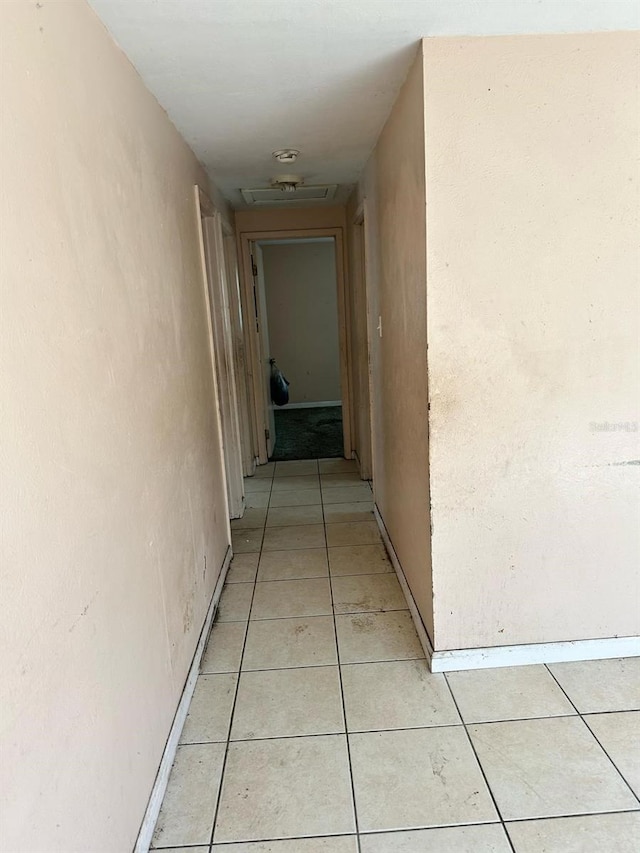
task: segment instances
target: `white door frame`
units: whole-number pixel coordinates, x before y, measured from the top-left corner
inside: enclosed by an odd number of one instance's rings
[[[244,494],[243,469],[236,383],[232,324],[228,280],[224,252],[222,217],[199,186],[195,186],[196,207],[201,225],[200,236],[204,260],[204,269],[208,301],[220,415],[229,513],[231,518],[240,518],[244,512]]]
[[[335,227],[241,232],[239,236],[243,286],[242,290],[246,332],[248,339],[247,344],[250,366],[250,381],[253,388],[253,418],[256,440],[255,451],[260,464],[265,464],[268,460],[266,432],[269,428],[267,415],[263,402],[268,391],[264,386],[265,379],[261,361],[261,345],[259,328],[255,320],[257,295],[254,291],[254,281],[251,259],[251,243],[266,240],[323,237],[334,237],[335,243],[338,325],[343,431],[343,456],[348,459],[352,459],[351,416],[350,362],[348,332],[349,309],[346,290],[343,228]]]
[[[368,259],[366,235],[366,200],[363,200],[357,210],[352,223],[352,231],[353,239],[352,256],[354,263],[352,268],[353,276],[350,282],[350,289],[352,314],[350,319],[354,330],[359,327],[364,333],[364,344],[366,351],[362,352],[362,344],[359,351],[352,353],[351,362],[355,380],[361,393],[366,390],[366,395],[358,403],[365,406],[367,424],[364,435],[360,434],[358,418],[354,417],[354,431],[358,430],[357,443],[360,452],[357,456],[362,479],[374,480],[373,430],[372,403],[374,390],[372,381],[371,358],[371,337],[373,328],[367,283],[368,277]]]
[[[222,220],[223,244],[223,252],[227,278],[234,356],[237,397],[243,471],[245,477],[253,475],[255,471],[254,440],[252,429],[252,419],[250,415],[250,399],[247,377],[247,359],[245,347],[244,324],[241,301],[240,281],[235,234],[226,220]]]
[[[272,455],[276,439],[274,406],[271,399],[270,383],[271,371],[271,352],[269,334],[263,254],[261,244],[255,240],[249,243],[251,255],[252,271],[254,282],[254,296],[257,315],[257,330],[260,347],[260,356],[261,384],[263,395],[263,410],[265,414],[265,439],[267,458]]]

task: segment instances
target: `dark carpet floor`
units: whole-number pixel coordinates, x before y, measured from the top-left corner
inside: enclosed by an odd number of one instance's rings
[[[275,409],[276,444],[271,459],[277,461],[320,458],[339,457],[343,456],[342,410],[340,406],[296,409]]]

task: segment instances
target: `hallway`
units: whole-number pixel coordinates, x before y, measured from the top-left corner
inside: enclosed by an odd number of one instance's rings
[[[399,584],[384,551],[373,515],[370,489],[345,459],[268,464],[246,483],[248,509],[232,530],[235,556],[228,575],[154,836],[153,848],[188,853],[435,853],[591,853],[633,853],[640,828],[639,659],[613,660],[435,674],[429,672]]]
[[[254,0],[9,0],[0,4],[0,306],[2,683],[0,687],[0,853],[145,853],[149,850],[246,853],[599,853],[631,851],[640,813],[637,732],[640,709],[640,474],[638,213],[640,18],[637,0],[394,0],[306,0],[282,5]],[[288,404],[273,411],[271,358],[290,382]],[[313,423],[297,443],[282,417]]]

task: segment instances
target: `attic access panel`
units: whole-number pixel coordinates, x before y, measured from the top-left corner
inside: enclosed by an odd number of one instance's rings
[[[271,204],[284,204],[302,201],[323,201],[330,200],[334,197],[337,190],[337,185],[319,185],[315,186],[300,186],[293,192],[284,192],[279,188],[274,187],[247,189],[241,189],[240,191],[246,203],[250,205]]]

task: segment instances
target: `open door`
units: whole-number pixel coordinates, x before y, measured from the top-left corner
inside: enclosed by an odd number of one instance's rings
[[[276,443],[275,421],[274,410],[270,392],[271,357],[269,339],[263,257],[260,245],[253,241],[250,245],[253,282],[253,291],[259,351],[260,367],[260,373],[259,382],[261,389],[260,397],[263,409],[262,418],[264,433],[264,444],[267,458],[271,456]],[[266,462],[266,458],[260,460]]]
[[[248,379],[248,364],[244,333],[244,320],[240,290],[240,284],[235,237],[231,228],[222,223],[224,260],[227,278],[232,339],[234,354],[235,373],[243,471],[245,477],[253,475],[255,470],[253,420],[250,413],[251,401]]]
[[[212,338],[216,379],[222,434],[229,513],[231,518],[240,518],[244,511],[244,491],[240,428],[239,424],[234,352],[227,270],[224,259],[224,248],[221,217],[204,193],[196,186],[196,202],[200,220]]]

